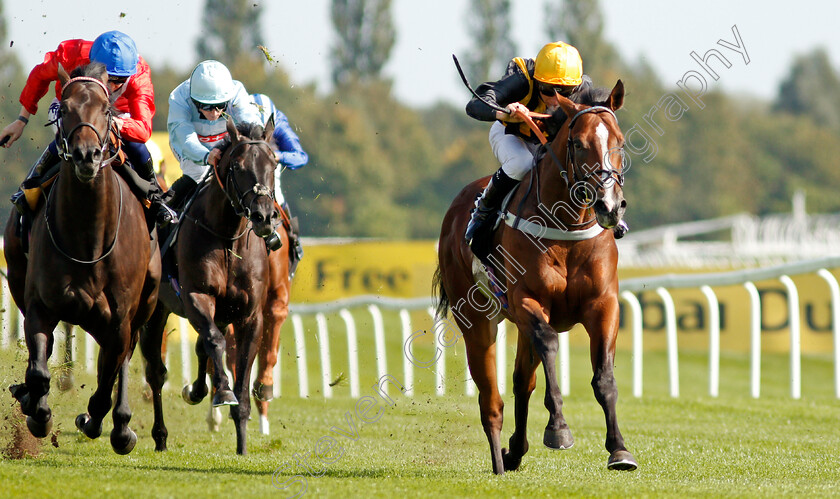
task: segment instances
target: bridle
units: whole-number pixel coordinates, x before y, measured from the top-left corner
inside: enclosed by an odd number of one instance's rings
[[[585,182],[593,176],[598,176],[599,182],[604,183],[610,178],[614,178],[620,187],[624,185],[624,171],[605,167],[606,161],[603,160],[598,163],[600,167],[589,172],[585,172],[578,179],[578,168],[574,161],[574,140],[572,134],[572,130],[577,120],[581,115],[594,112],[605,112],[610,114],[618,124],[618,120],[615,114],[610,108],[603,106],[593,106],[582,110],[573,116],[569,123],[568,130],[569,130],[567,142],[567,164],[571,165],[573,180],[570,185],[573,186],[581,182]],[[561,168],[561,173],[564,179],[569,183],[566,171]],[[613,150],[609,150],[604,154],[608,154]]]
[[[93,130],[97,137],[100,149],[104,157],[108,147],[108,141],[112,123],[112,115],[110,107],[106,111],[107,121],[106,130],[103,134],[91,123],[83,121],[77,124],[67,133],[65,130],[61,108],[59,107],[58,115],[55,121],[58,130],[57,132],[56,145],[60,158],[68,162],[72,162],[72,156],[69,150],[69,140],[76,131],[83,127],[87,127]],[[90,82],[95,83],[105,92],[106,99],[110,97],[110,93],[106,85],[96,78],[83,76],[73,78],[66,82],[62,88],[62,101],[68,88],[74,83]],[[117,152],[110,157],[103,160],[99,166],[107,166],[118,157],[120,145],[120,140],[117,141]]]
[[[252,213],[251,207],[260,197],[265,196],[269,197],[273,202],[275,198],[274,191],[270,188],[262,184],[255,179],[254,183],[249,189],[241,189],[230,166],[223,186],[218,169],[215,165],[214,170],[216,179],[237,215],[250,220]],[[226,155],[229,164],[233,161],[235,151],[241,147],[248,145],[266,146],[262,150],[268,153],[274,165],[274,155],[269,148],[268,144],[262,140],[241,140],[227,151]],[[250,202],[245,206],[245,197],[251,194],[254,195]]]
[[[99,140],[100,147],[103,152],[107,149],[112,117],[109,106],[107,112],[108,122],[105,133],[101,134],[97,128],[91,123],[82,121],[72,128],[69,133],[65,133],[60,107],[58,116],[55,121],[58,129],[56,143],[61,159],[69,163],[73,163],[69,148],[69,139],[79,128],[88,127],[92,129]],[[100,262],[112,253],[116,246],[121,223],[123,204],[122,191],[117,180],[117,188],[119,195],[117,222],[113,240],[103,254],[93,260],[86,260],[78,259],[70,255],[61,248],[55,238],[49,222],[50,202],[53,193],[56,189],[51,189],[46,199],[44,210],[45,227],[53,245],[64,257],[76,263],[88,265]],[[105,85],[96,78],[82,76],[70,79],[62,88],[62,100],[68,87],[77,82],[94,82],[104,91],[107,99],[110,93]],[[117,152],[112,156],[101,162],[102,167],[109,165],[119,154],[119,140],[117,140]],[[116,181],[116,172],[112,169],[112,173]]]
[[[255,179],[254,185],[247,189],[240,189],[230,166],[224,182],[222,181],[218,166],[222,160],[226,160],[228,164],[233,161],[234,152],[240,147],[247,145],[265,145],[264,152],[268,153],[271,158],[272,164],[274,164],[274,155],[265,140],[240,140],[233,146],[227,149],[220,160],[213,168],[214,176],[221,190],[231,205],[236,215],[249,221],[252,214],[251,206],[262,196],[270,197],[276,203],[274,191]],[[223,236],[196,218],[186,214],[184,216],[219,239],[234,241],[244,236],[252,228],[248,223],[242,232],[232,237]],[[255,194],[250,203],[246,206],[243,200],[250,194]]]

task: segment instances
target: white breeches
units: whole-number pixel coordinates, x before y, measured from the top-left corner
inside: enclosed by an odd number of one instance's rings
[[[500,163],[503,171],[511,178],[517,180],[521,180],[532,167],[534,155],[540,144],[528,143],[516,135],[505,134],[505,127],[501,122],[495,121],[490,129],[489,136],[489,140],[494,154]]]

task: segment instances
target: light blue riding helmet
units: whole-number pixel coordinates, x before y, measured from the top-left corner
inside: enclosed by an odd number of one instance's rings
[[[106,67],[107,73],[112,76],[127,77],[136,74],[139,57],[135,43],[131,37],[119,31],[114,30],[102,34],[95,39],[91,47],[89,56],[91,61],[103,63]]]
[[[190,95],[193,100],[203,104],[218,104],[226,102],[232,99],[236,90],[230,73],[227,67],[219,61],[210,60],[200,62],[193,71],[190,78]]]

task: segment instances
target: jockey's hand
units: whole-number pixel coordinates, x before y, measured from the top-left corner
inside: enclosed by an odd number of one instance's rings
[[[0,133],[0,141],[7,137],[8,137],[8,141],[4,145],[4,147],[8,148],[17,140],[21,137],[23,130],[26,125],[25,123],[19,120],[15,120],[10,124],[5,127]]]
[[[124,120],[118,117],[112,117],[112,121],[117,131],[121,131],[124,124]]]
[[[524,105],[518,102],[510,103],[506,108],[510,116],[505,119],[508,121],[515,122],[519,122],[523,121],[521,115],[522,114],[526,115],[530,112],[528,108]]]
[[[215,167],[220,159],[222,154],[220,148],[214,148],[209,152],[207,159],[207,164]]]

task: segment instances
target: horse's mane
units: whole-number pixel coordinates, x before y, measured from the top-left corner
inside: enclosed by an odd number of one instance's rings
[[[583,95],[580,104],[591,106],[604,106],[608,105],[611,93],[611,89],[601,87],[591,89]],[[568,118],[561,107],[551,113],[551,117],[546,120],[546,128],[549,134],[549,140],[552,140]]]
[[[257,123],[246,122],[242,122],[236,125],[236,128],[240,135],[252,140],[261,140],[265,129]],[[223,154],[228,149],[231,144],[230,138],[226,137],[222,143],[218,146]]]
[[[70,78],[81,77],[89,77],[96,78],[106,84],[107,78],[107,72],[106,67],[104,64],[97,62],[91,62],[89,64],[75,68],[70,74]]]

